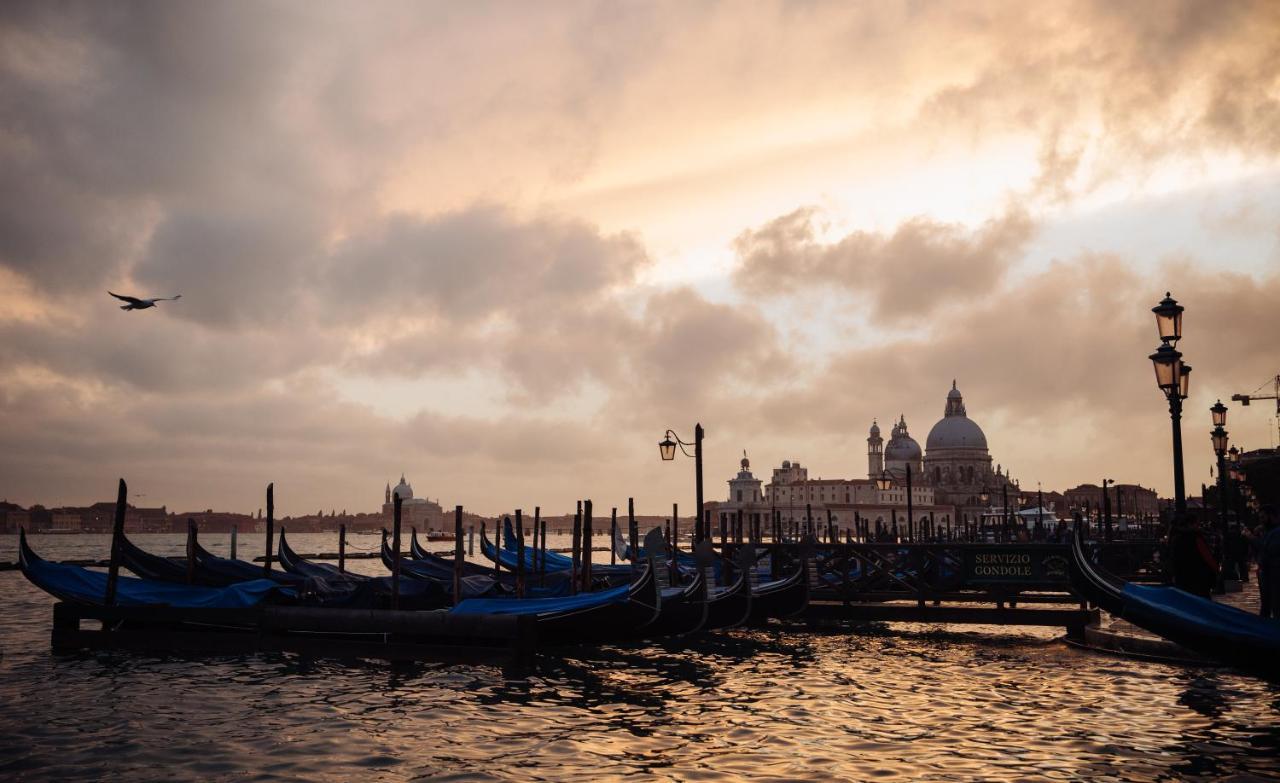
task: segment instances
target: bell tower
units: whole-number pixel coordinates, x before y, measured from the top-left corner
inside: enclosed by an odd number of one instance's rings
[[[884,469],[883,443],[877,421],[873,420],[867,441],[868,445],[868,478],[875,479],[879,477]]]

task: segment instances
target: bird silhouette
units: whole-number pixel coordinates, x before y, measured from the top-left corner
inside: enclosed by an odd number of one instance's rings
[[[110,295],[129,304],[121,306],[121,309],[127,311],[131,310],[144,309],[155,307],[157,302],[176,300],[181,298],[181,294],[170,297],[159,297],[144,299],[116,294],[112,292],[108,291]]]

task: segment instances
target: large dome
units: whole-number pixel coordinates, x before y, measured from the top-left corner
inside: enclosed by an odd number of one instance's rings
[[[964,416],[954,416],[944,418],[936,423],[927,436],[926,445],[929,452],[948,449],[976,449],[987,450],[988,446],[983,432],[976,423]]]
[[[926,448],[931,454],[936,450],[959,449],[977,449],[986,451],[988,447],[984,434],[977,424],[968,418],[961,394],[953,380],[953,387],[948,393],[944,418],[937,422],[931,430],[926,439]]]

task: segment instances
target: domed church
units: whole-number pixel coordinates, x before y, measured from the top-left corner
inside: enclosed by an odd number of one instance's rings
[[[993,497],[1000,497],[1002,487],[1007,486],[1011,496],[1016,496],[1015,486],[999,465],[994,472],[986,438],[980,426],[968,417],[962,395],[953,379],[952,389],[947,394],[943,417],[928,432],[923,457],[918,443],[908,434],[904,416],[894,426],[889,443],[882,448],[879,427],[873,421],[868,440],[869,478],[877,478],[882,469],[898,481],[904,480],[907,464],[911,465],[913,483],[934,487],[936,503],[968,507],[981,506],[980,495],[984,489]]]

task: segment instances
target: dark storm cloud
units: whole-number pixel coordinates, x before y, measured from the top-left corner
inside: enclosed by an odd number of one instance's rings
[[[815,226],[816,211],[805,207],[738,236],[733,244],[740,263],[734,277],[740,287],[752,295],[775,296],[836,287],[869,297],[871,318],[883,324],[894,325],[916,319],[947,303],[964,302],[993,288],[1018,258],[1033,234],[1033,222],[1023,213],[1013,210],[973,231],[919,217],[902,224],[890,233],[856,231],[828,244],[817,240]]]

